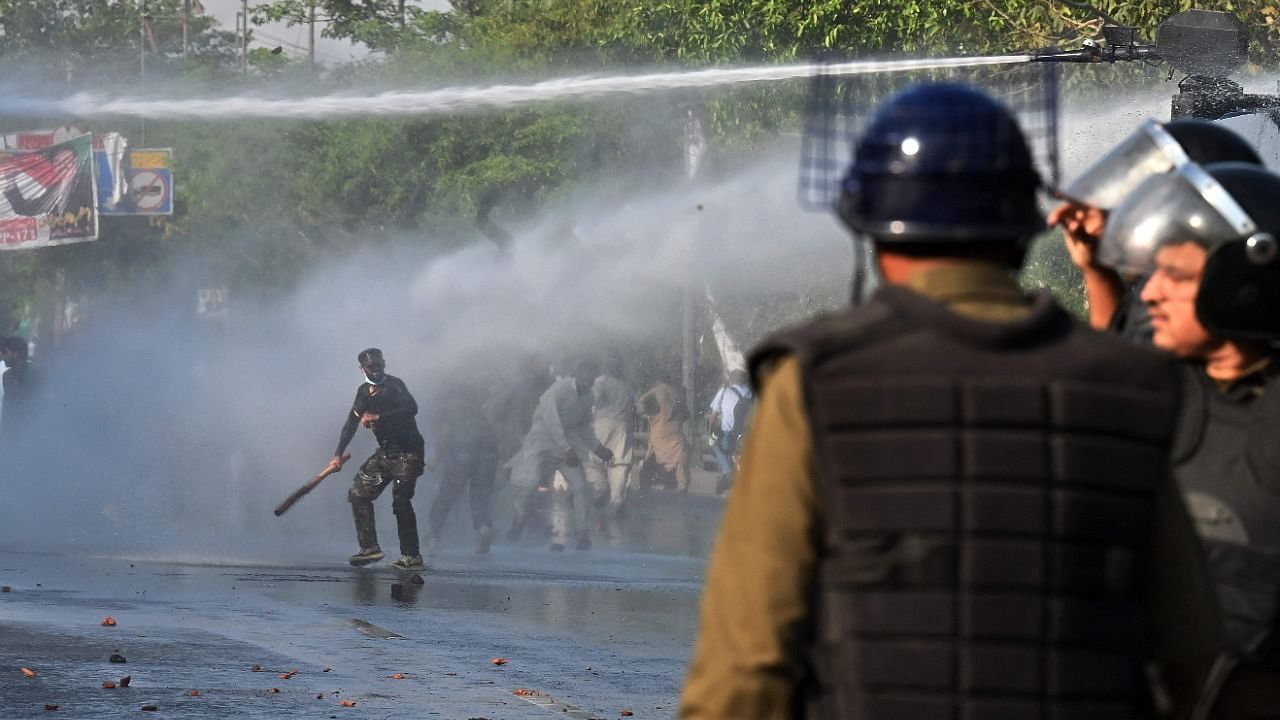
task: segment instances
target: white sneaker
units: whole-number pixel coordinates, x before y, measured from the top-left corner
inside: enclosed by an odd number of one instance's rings
[[[404,571],[421,570],[426,567],[422,557],[420,556],[402,556],[398,561],[391,563],[391,567]]]

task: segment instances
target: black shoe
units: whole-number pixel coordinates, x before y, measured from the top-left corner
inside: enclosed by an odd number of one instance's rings
[[[715,488],[716,495],[723,495],[729,488],[731,486],[732,480],[730,476],[720,476],[717,481]]]
[[[549,546],[549,550],[553,552],[564,552],[566,548],[564,544],[558,543],[553,543]]]
[[[518,541],[524,529],[525,524],[522,520],[518,522],[513,522],[506,535],[508,542],[514,543]]]
[[[382,550],[376,546],[371,548],[362,548],[355,554],[349,558],[349,563],[353,566],[359,567],[373,563],[382,560],[385,556]]]
[[[476,553],[482,555],[488,554],[490,550],[492,532],[489,527],[485,526],[480,528],[477,532],[477,540]]]

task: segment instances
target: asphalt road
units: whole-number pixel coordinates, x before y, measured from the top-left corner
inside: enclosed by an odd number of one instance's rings
[[[591,551],[548,552],[541,543],[518,546],[496,544],[490,556],[476,557],[464,541],[445,547],[419,579],[382,567],[352,569],[341,558],[272,564],[38,553],[0,546],[0,614],[0,717],[107,717],[551,718],[673,717],[696,626],[696,609],[705,559],[718,519],[720,503],[711,498],[650,495],[636,505],[623,542],[597,544]],[[129,675],[129,687],[102,688]],[[126,664],[109,662],[113,653],[126,657]],[[115,627],[100,624],[111,615]]]

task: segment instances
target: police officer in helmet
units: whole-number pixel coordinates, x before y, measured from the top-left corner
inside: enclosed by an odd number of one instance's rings
[[[1222,617],[1222,649],[1197,707],[1197,718],[1280,717],[1280,651],[1275,636],[1280,614],[1280,486],[1280,387],[1276,345],[1280,332],[1280,176],[1251,164],[1190,165],[1143,183],[1113,212],[1099,249],[1100,259],[1117,270],[1151,274],[1140,296],[1151,312],[1155,345],[1181,359],[1184,378],[1179,427],[1174,448],[1174,470],[1202,540]]]
[[[1261,166],[1262,162],[1256,151],[1236,133],[1222,125],[1201,118],[1182,118],[1163,124],[1147,119],[1132,133],[1087,168],[1062,191],[1066,201],[1050,213],[1049,223],[1063,226],[1065,243],[1071,258],[1083,275],[1090,325],[1148,344],[1152,334],[1150,320],[1140,296],[1145,276],[1124,277],[1098,259],[1097,245],[1105,229],[1107,216],[1144,180],[1153,175],[1166,173],[1187,162],[1202,164],[1225,162],[1242,162]]]
[[[839,202],[839,217],[853,232],[871,238],[883,283],[869,302],[778,335],[755,350],[749,363],[759,399],[707,574],[699,635],[681,700],[684,718],[860,718],[916,720],[1013,717],[1142,718],[1155,713],[1145,676],[1163,674],[1172,689],[1185,685],[1179,660],[1200,655],[1170,644],[1194,640],[1208,592],[1176,597],[1175,589],[1198,587],[1195,537],[1165,464],[1175,416],[1176,369],[1169,357],[1090,330],[1044,294],[1026,295],[1013,278],[1029,239],[1044,227],[1037,205],[1039,178],[1022,132],[1010,112],[984,92],[944,83],[910,88],[881,106],[861,138]],[[1149,600],[1159,592],[1172,608],[1159,614]],[[1159,674],[1143,671],[1155,659]]]

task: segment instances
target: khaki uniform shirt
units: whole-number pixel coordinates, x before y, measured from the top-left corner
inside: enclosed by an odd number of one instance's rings
[[[810,618],[812,592],[821,539],[811,431],[806,417],[799,364],[791,357],[781,360],[765,380],[743,449],[741,463],[709,564],[700,613],[700,628],[681,701],[681,718],[714,720],[794,717]],[[1152,569],[1157,586],[1172,585],[1180,590],[1154,609],[1152,621],[1159,627],[1175,626],[1176,632],[1159,632],[1161,641],[1178,640],[1178,647],[1155,647],[1154,654],[1196,659],[1166,670],[1166,680],[1180,708],[1190,702],[1181,695],[1193,691],[1213,656],[1217,635],[1208,581],[1196,561],[1199,551],[1192,528],[1171,481],[1162,498],[1163,533],[1155,542],[1164,551]],[[1027,315],[1030,301],[1004,268],[977,262],[949,264],[917,273],[907,287],[947,305],[955,313],[990,321],[1010,321]]]

